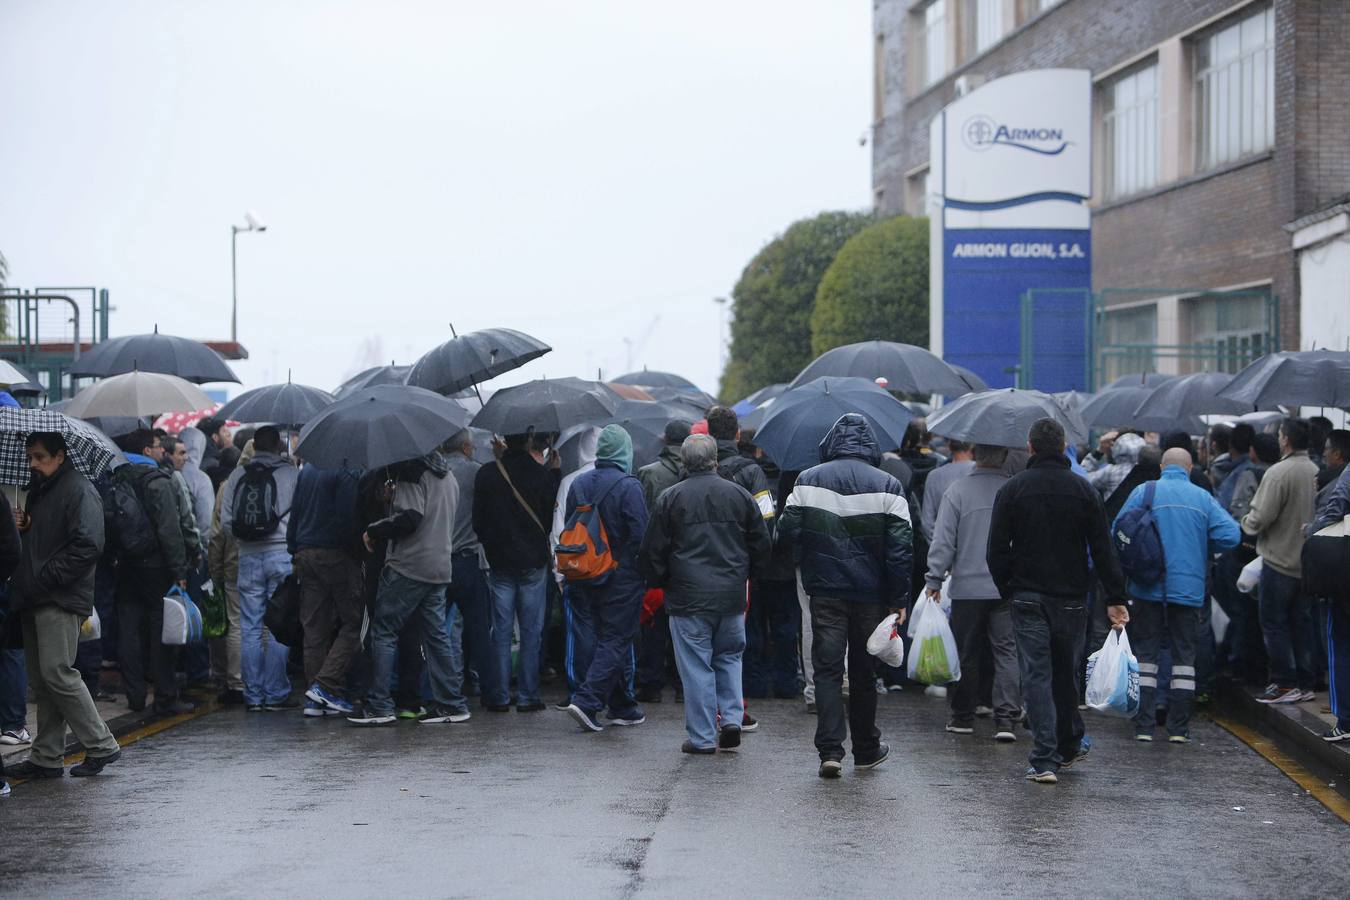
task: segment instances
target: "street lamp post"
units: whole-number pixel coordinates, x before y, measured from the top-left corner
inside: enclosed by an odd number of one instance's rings
[[[724,372],[726,367],[727,343],[725,335],[726,325],[725,315],[729,298],[723,297],[716,297],[712,300],[718,307],[718,330],[719,364]]]
[[[231,255],[232,289],[231,334],[231,343],[238,343],[237,330],[237,237],[240,232],[266,232],[267,226],[259,221],[251,211],[245,214],[246,226],[231,225]]]

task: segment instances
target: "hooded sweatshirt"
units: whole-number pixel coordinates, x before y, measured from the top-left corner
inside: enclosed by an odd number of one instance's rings
[[[579,504],[599,501],[599,512],[614,555],[623,573],[636,573],[638,554],[648,522],[648,514],[641,483],[630,474],[633,457],[631,437],[620,425],[610,425],[600,432],[596,447],[597,456],[594,469],[578,475],[568,492],[565,518],[570,518]]]
[[[990,524],[995,497],[1010,476],[1000,468],[979,467],[946,488],[943,501],[934,526],[927,561],[928,568],[926,586],[937,591],[946,575],[952,576],[948,592],[953,600],[971,599],[994,600],[999,598],[999,592],[989,572],[986,556]]]
[[[244,556],[286,549],[286,534],[298,476],[298,471],[288,458],[269,452],[258,452],[256,450],[249,466],[237,466],[227,479],[222,497],[221,528],[232,532],[234,516],[234,504],[240,481],[248,468],[254,466],[262,466],[271,470],[277,489],[276,511],[279,516],[278,527],[264,539],[257,541],[238,540],[239,554]]]
[[[384,565],[406,578],[426,584],[449,584],[452,577],[452,538],[459,495],[457,480],[450,476],[448,461],[437,452],[422,458],[403,463],[397,467],[391,515],[372,524],[366,529],[372,538],[389,541]]]
[[[862,416],[852,413],[841,416],[820,445],[822,464],[802,472],[791,491],[778,525],[777,540],[792,547],[806,594],[858,603],[883,604],[889,607],[906,605],[910,592],[913,530],[903,488],[897,479],[879,469],[880,451],[870,426]]]
[[[1103,500],[1108,499],[1125,479],[1138,461],[1140,452],[1147,443],[1139,435],[1128,433],[1119,436],[1111,450],[1111,464],[1098,467],[1088,475],[1088,479]]]
[[[188,458],[180,473],[187,484],[191,496],[194,516],[203,542],[210,533],[215,502],[215,491],[210,478],[200,467],[207,443],[205,435],[196,427],[183,429],[178,438],[186,446]]]

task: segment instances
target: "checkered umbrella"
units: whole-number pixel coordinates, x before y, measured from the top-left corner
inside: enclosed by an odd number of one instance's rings
[[[27,460],[25,443],[29,434],[36,432],[56,432],[62,435],[69,449],[68,456],[77,469],[86,476],[92,478],[126,460],[107,437],[91,426],[60,413],[44,409],[0,408],[0,484],[15,485],[28,485],[31,476]]]

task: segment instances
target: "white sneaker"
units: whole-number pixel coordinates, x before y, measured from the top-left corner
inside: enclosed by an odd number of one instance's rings
[[[1316,696],[1315,692],[1308,690],[1302,690],[1298,702],[1307,702],[1315,700]]]
[[[974,715],[978,718],[990,718],[993,714],[993,710],[990,706],[978,705],[974,709]]]
[[[18,730],[10,730],[0,733],[0,744],[9,745],[18,745],[31,743],[31,736],[29,732],[26,728],[21,726]]]
[[[946,686],[930,685],[925,688],[924,694],[929,697],[946,698],[947,696],[947,690]]]

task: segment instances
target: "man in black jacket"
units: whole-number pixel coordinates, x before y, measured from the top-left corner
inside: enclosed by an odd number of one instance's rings
[[[493,447],[500,456],[494,463],[483,465],[474,481],[473,526],[485,552],[490,569],[488,580],[493,609],[493,658],[496,669],[491,687],[495,694],[484,698],[488,711],[505,712],[510,707],[511,645],[513,627],[519,619],[520,638],[517,711],[531,712],[545,709],[539,693],[540,647],[545,626],[548,575],[552,558],[548,529],[560,481],[560,460],[556,453],[550,455],[550,469],[538,464],[529,451],[530,434],[507,435],[504,446]]]
[[[23,541],[17,571],[4,541],[0,541],[0,575],[14,570],[10,607],[21,615],[30,687],[37,697],[38,729],[29,759],[9,772],[19,778],[62,777],[67,726],[86,749],[86,760],[71,769],[73,777],[95,775],[120,756],[120,747],[101,718],[74,664],[81,622],[93,613],[94,571],[104,544],[103,511],[96,488],[68,461],[65,440],[57,433],[32,433],[25,442],[32,475],[26,509],[15,516]]]
[[[1024,698],[1034,742],[1026,777],[1039,783],[1055,784],[1057,770],[1071,766],[1086,755],[1090,746],[1078,710],[1077,671],[1082,662],[1091,571],[1093,566],[1109,599],[1107,610],[1112,626],[1121,627],[1128,621],[1124,580],[1112,547],[1100,497],[1087,481],[1071,471],[1065,454],[1065,430],[1052,418],[1033,423],[1027,440],[1031,456],[1027,469],[1010,479],[995,496],[987,553],[988,569],[1002,597],[1011,601]]]
[[[682,445],[681,454],[688,476],[659,497],[640,550],[639,567],[650,585],[664,588],[679,673],[685,688],[685,718],[688,737],[681,749],[690,754],[712,754],[719,745],[728,750],[739,747],[743,705],[740,662],[745,645],[744,602],[746,579],[765,570],[771,557],[771,541],[760,509],[745,489],[716,476],[718,448],[708,436],[692,435]],[[717,716],[721,712],[721,735],[717,731]]]
[[[162,644],[164,595],[175,585],[186,592],[188,565],[187,543],[182,530],[175,484],[148,453],[159,442],[150,430],[140,429],[118,440],[130,463],[115,470],[113,478],[129,485],[143,514],[134,526],[139,533],[149,530],[142,550],[132,534],[112,534],[107,538],[118,550],[116,602],[121,670],[129,706],[134,712],[145,709],[147,687],[143,661],[147,652],[152,663],[155,686],[154,712],[168,716],[192,710],[192,705],[179,701],[176,673],[176,648]]]
[[[637,657],[636,674],[638,685],[637,699],[641,702],[661,702],[666,670],[666,650],[671,637],[668,626],[668,615],[663,605],[654,610],[641,625],[637,642]],[[665,426],[664,445],[656,461],[640,468],[637,474],[642,487],[647,510],[652,510],[661,494],[684,478],[685,472],[681,457],[681,446],[690,433],[690,422],[674,419]]]

